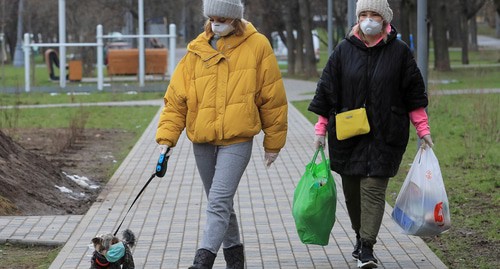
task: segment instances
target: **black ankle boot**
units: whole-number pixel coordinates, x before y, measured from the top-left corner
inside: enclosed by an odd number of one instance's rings
[[[224,256],[226,263],[226,269],[244,269],[244,250],[243,245],[237,245],[232,247],[223,249]]]
[[[212,269],[216,256],[217,255],[205,249],[197,249],[193,263],[193,265],[188,269]]]
[[[378,267],[377,262],[378,264],[378,260],[374,257],[373,252],[373,243],[363,239],[361,239],[361,248],[359,253],[358,264],[357,263],[358,268],[376,268]]]
[[[361,240],[359,235],[357,233],[356,238],[356,243],[354,247],[354,249],[352,253],[352,257],[355,259],[358,259],[359,258],[359,254],[361,247]]]

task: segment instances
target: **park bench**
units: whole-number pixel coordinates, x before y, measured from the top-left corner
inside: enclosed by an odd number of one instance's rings
[[[137,75],[139,71],[139,53],[138,49],[109,49],[107,55],[107,72],[109,76],[118,75]],[[150,49],[145,49],[145,74],[152,74],[165,75],[167,71],[168,50],[165,48],[154,48]]]

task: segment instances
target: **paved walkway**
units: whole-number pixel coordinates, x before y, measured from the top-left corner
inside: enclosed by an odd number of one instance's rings
[[[353,234],[347,214],[340,182],[336,176],[338,194],[337,219],[330,238],[330,244],[325,247],[302,244],[297,235],[291,211],[294,189],[313,153],[313,126],[290,104],[289,109],[289,129],[287,143],[276,162],[267,170],[263,163],[262,134],[254,138],[253,156],[243,177],[235,199],[235,207],[238,213],[242,237],[245,247],[247,268],[356,268],[356,263],[351,256]],[[206,200],[195,164],[191,143],[183,133],[170,159],[168,171],[164,178],[155,178],[131,210],[122,227],[132,229],[138,238],[138,243],[134,251],[136,268],[187,268],[191,262],[203,229]],[[113,232],[138,192],[152,173],[158,156],[154,136],[158,119],[159,112],[129,154],[104,188],[97,200],[85,215],[63,216],[0,217],[0,242],[22,242],[64,246],[50,268],[89,268],[92,251],[89,247],[91,238],[97,234]],[[420,238],[401,234],[397,226],[390,217],[391,207],[386,204],[386,211],[375,250],[376,255],[380,261],[380,268],[447,268]],[[316,83],[287,79],[285,82],[289,100],[310,99]],[[225,268],[221,251],[213,268]],[[145,104],[160,106],[161,102],[153,101]]]

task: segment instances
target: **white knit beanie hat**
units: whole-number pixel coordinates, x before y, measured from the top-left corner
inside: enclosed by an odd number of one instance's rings
[[[204,0],[203,8],[204,10],[204,16],[207,17],[214,16],[235,19],[242,19],[243,17],[244,7],[240,0]]]
[[[360,13],[364,11],[372,11],[377,13],[381,15],[384,20],[389,23],[391,22],[393,17],[393,13],[387,1],[388,0],[359,0],[357,1],[356,10],[356,14],[357,18],[359,18]]]

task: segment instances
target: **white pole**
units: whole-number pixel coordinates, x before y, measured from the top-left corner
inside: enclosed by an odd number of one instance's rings
[[[104,66],[103,55],[104,52],[103,47],[103,29],[102,25],[98,25],[96,30],[97,34],[97,38],[96,36],[97,42],[97,72],[98,76],[97,87],[99,91],[103,91],[103,64]]]
[[[139,86],[144,87],[145,64],[144,49],[144,17],[143,0],[139,0],[138,2],[139,20],[138,18],[139,36],[139,44],[138,42],[139,50]]]
[[[66,41],[66,37],[65,14],[65,0],[59,0],[58,13],[59,11],[59,57],[60,83],[60,87],[65,89],[66,85],[66,49],[65,45]]]
[[[348,23],[347,28],[347,32],[349,32],[351,28],[356,22],[357,20],[355,12],[356,4],[357,1],[355,0],[347,0],[348,2],[348,6],[347,23]]]
[[[171,79],[176,65],[175,57],[176,55],[175,51],[176,49],[176,25],[174,24],[170,24],[169,27],[169,35],[171,36],[169,39],[169,74]]]
[[[427,0],[417,0],[417,34],[418,32],[417,39],[417,64],[422,74],[426,88],[427,89],[428,54],[427,21],[426,23],[427,17]]]
[[[428,45],[427,20],[427,0],[418,0],[417,3],[417,65],[421,72],[424,82],[425,86],[425,90],[427,93],[428,77]],[[417,141],[417,150],[421,145],[423,140],[419,139]]]
[[[30,37],[29,33],[25,33],[24,36],[24,44],[23,48],[24,50],[24,54],[25,80],[25,90],[26,92],[30,92],[30,49],[31,51],[30,42]]]
[[[16,47],[14,53],[13,65],[16,67],[19,67],[23,65],[23,53],[22,42],[23,34],[22,36],[23,28],[23,12],[24,14],[23,0],[20,0],[18,6],[18,13],[17,30]]]

